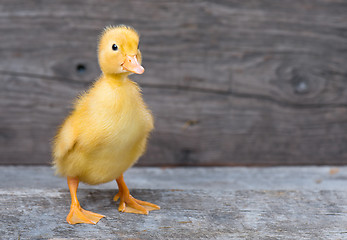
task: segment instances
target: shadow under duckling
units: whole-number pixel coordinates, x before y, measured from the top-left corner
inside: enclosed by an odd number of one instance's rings
[[[53,164],[58,175],[66,177],[71,195],[71,203],[70,212],[66,219],[70,224],[83,223],[95,224],[105,216],[82,209],[76,195],[79,181],[93,185],[100,184],[116,180],[119,191],[114,198],[115,202],[120,198],[119,211],[132,213],[145,214],[152,210],[157,210],[161,208],[154,204],[138,200],[131,196],[123,178],[123,173],[134,164],[145,151],[148,137],[153,127],[153,117],[143,100],[139,86],[127,77],[132,73],[141,74],[145,71],[141,64],[141,53],[138,47],[139,43],[139,36],[133,28],[121,25],[116,27],[109,27],[105,29],[99,40],[98,53],[99,64],[102,71],[102,75],[87,92],[78,98],[71,114],[67,117],[56,135],[53,147]]]

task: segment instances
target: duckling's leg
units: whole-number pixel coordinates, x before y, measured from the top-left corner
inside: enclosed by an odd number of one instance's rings
[[[85,223],[92,224],[96,224],[101,218],[105,217],[105,216],[82,209],[80,205],[76,195],[79,182],[78,178],[68,177],[67,176],[67,181],[69,188],[71,196],[71,204],[70,211],[66,219],[69,224]]]
[[[116,201],[120,198],[119,210],[120,212],[124,212],[142,214],[148,214],[149,211],[155,210],[159,210],[161,208],[160,207],[154,204],[147,202],[138,200],[131,196],[129,190],[124,181],[123,175],[120,176],[120,177],[116,179],[118,185],[119,191],[116,195],[115,195],[113,200]]]

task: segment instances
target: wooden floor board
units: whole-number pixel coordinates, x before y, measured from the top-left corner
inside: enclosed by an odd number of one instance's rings
[[[64,180],[53,177],[52,170],[46,167],[0,167],[0,231],[2,239],[171,239],[347,239],[347,167],[326,167],[232,168],[174,168],[170,169],[150,168],[134,168],[127,173],[125,178],[133,195],[137,198],[155,203],[161,206],[161,210],[152,212],[147,216],[122,213],[117,212],[117,204],[113,202],[112,198],[116,191],[114,186],[106,185],[90,188],[84,184],[78,191],[78,196],[82,206],[86,209],[106,215],[96,226],[88,225],[69,225],[64,221],[70,206],[70,196]]]

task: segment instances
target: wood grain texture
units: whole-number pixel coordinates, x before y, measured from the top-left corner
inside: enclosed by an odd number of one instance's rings
[[[279,191],[254,191],[250,190],[211,192],[203,190],[179,190],[175,189],[163,190],[137,189],[132,191],[134,197],[158,203],[163,208],[148,215],[141,215],[121,213],[117,210],[118,204],[112,201],[115,190],[95,190],[82,189],[78,191],[81,205],[91,211],[106,215],[96,226],[87,224],[71,225],[67,224],[65,219],[70,205],[70,195],[67,189],[0,189],[0,213],[1,219],[0,231],[4,239],[130,239],[265,239],[317,239],[321,240],[330,239],[346,239],[346,199],[347,195],[346,191]]]
[[[140,161],[139,165],[252,165],[347,164],[347,12],[347,2],[338,0],[294,1],[255,0],[247,1],[111,1],[74,1],[2,0],[0,7],[0,164],[41,164],[50,162],[50,142],[57,127],[70,110],[72,100],[100,74],[96,57],[97,37],[104,26],[123,23],[134,26],[141,34],[141,48],[144,57],[145,75],[132,77],[142,86],[145,99],[155,115],[156,129],[152,135],[147,153]]]
[[[346,239],[347,207],[347,167],[267,167],[255,168],[235,167],[147,168],[132,168],[125,175],[125,180],[130,188],[131,193],[137,198],[157,203],[162,207],[159,211],[153,211],[147,216],[117,212],[118,204],[111,200],[116,192],[117,183],[96,186],[80,185],[78,192],[79,200],[83,208],[106,215],[96,226],[87,224],[69,225],[64,220],[69,211],[70,197],[66,181],[54,177],[52,169],[45,166],[0,166],[0,231],[2,239],[152,239],[284,239]]]
[[[155,190],[170,189],[193,190],[200,190],[220,192],[225,190],[229,191],[250,190],[268,191],[279,190],[292,191],[299,190],[320,191],[325,190],[346,191],[347,179],[347,166],[341,166],[337,168],[336,166],[294,166],[256,167],[172,167],[168,168],[158,167],[134,167],[125,172],[124,177],[126,183],[130,190],[135,189],[148,189]],[[48,166],[25,166],[0,166],[0,189],[14,189],[19,187],[25,189],[35,188],[36,189],[50,189],[55,188],[66,189],[68,188],[66,180],[54,175],[54,170]],[[78,189],[104,189],[113,190],[117,188],[116,181],[98,185],[88,185],[81,182]]]

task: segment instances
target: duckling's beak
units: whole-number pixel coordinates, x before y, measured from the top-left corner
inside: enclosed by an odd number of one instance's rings
[[[122,65],[125,70],[138,74],[142,74],[144,72],[144,68],[139,64],[137,60],[136,55],[134,56],[129,56],[127,55],[125,60],[123,64]]]

